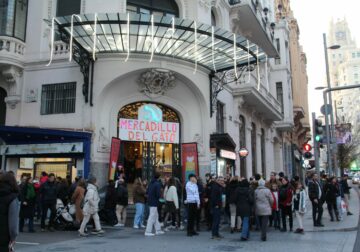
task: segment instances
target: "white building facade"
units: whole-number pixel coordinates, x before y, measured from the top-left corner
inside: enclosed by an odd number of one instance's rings
[[[115,169],[124,170],[128,178],[133,179],[141,168],[141,176],[149,178],[155,170],[184,178],[187,171],[198,172],[200,176],[211,173],[249,177],[259,173],[266,177],[273,171],[283,171],[291,177],[293,153],[291,142],[284,136],[293,129],[293,107],[288,42],[289,30],[286,20],[274,21],[276,12],[273,1],[182,0],[162,1],[114,0],[110,1],[78,0],[13,1],[7,0],[7,5],[0,7],[0,12],[10,15],[15,6],[14,19],[2,21],[0,25],[0,80],[2,125],[0,132],[3,143],[1,148],[2,168],[20,173],[28,172],[38,176],[42,169],[63,176],[97,176],[101,184],[112,178],[110,157],[116,156]],[[193,160],[191,155],[183,155],[187,150],[183,145],[193,143],[197,148],[195,167],[190,164]],[[145,128],[146,122],[157,123],[149,140]],[[239,159],[239,151],[245,147],[248,151],[248,157]],[[114,138],[118,140],[124,134],[116,153]],[[54,21],[54,43],[52,43],[52,17],[57,17]],[[155,121],[157,111],[163,117]],[[48,62],[53,48],[52,62]],[[25,23],[15,24],[25,18]],[[151,110],[151,115],[146,114],[147,109]],[[174,138],[169,137],[173,129]],[[121,125],[121,119],[128,120]]]

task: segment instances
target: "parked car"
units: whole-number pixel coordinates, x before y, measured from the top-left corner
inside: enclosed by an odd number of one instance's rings
[[[352,183],[355,184],[359,184],[360,182],[360,175],[357,174],[353,176],[352,179]]]

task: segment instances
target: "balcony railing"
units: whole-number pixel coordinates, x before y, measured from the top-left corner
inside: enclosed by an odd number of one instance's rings
[[[10,65],[11,63],[20,64],[24,62],[25,44],[25,43],[15,38],[11,37],[4,36],[0,36],[0,58],[2,63],[7,63],[7,61]]]
[[[241,3],[241,0],[230,0],[228,1],[230,5],[233,5]]]

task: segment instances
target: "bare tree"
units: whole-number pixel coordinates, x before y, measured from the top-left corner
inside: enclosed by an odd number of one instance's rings
[[[342,144],[338,144],[337,146],[338,150],[337,155],[338,153],[338,160],[341,171],[341,173],[343,173],[345,168],[349,168],[352,162],[356,160],[359,156],[360,154],[360,150],[359,146],[360,142],[360,127],[357,127],[352,129],[352,139],[350,143]]]

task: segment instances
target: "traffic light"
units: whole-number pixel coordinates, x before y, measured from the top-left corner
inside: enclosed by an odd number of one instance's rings
[[[303,145],[303,155],[305,159],[311,159],[313,155],[312,156],[311,149],[312,151],[312,146],[309,144],[307,143]]]
[[[315,143],[318,147],[323,148],[323,144],[322,146],[323,140],[323,133],[322,120],[320,119],[315,119],[314,123],[315,129],[314,128],[315,139]]]

